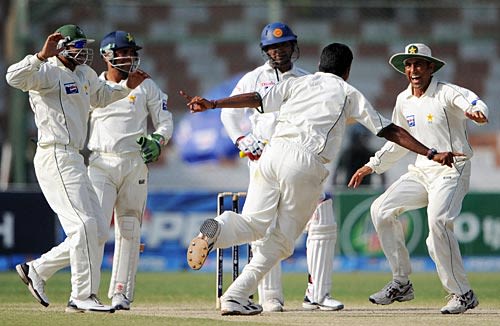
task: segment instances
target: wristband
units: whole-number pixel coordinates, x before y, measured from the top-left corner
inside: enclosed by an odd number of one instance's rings
[[[34,55],[38,58],[36,59],[39,59],[41,61],[45,61],[43,62],[47,61],[47,59],[43,57],[39,54],[39,52]]]
[[[428,150],[427,155],[426,155],[429,160],[432,160],[437,153],[438,153],[436,149],[434,148],[432,148]]]

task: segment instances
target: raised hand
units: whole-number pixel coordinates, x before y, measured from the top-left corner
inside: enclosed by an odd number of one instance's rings
[[[211,101],[206,99],[199,96],[192,97],[182,90],[178,92],[182,96],[188,101],[187,105],[192,113],[205,111],[209,109],[213,109],[217,106],[216,105],[215,101]]]
[[[60,48],[57,48],[57,45],[60,40],[64,39],[64,37],[61,33],[57,32],[56,33],[50,34],[47,38],[42,49],[42,50],[37,53],[37,57],[41,60],[46,60],[51,57],[54,56],[58,55],[60,52],[64,50],[64,47]]]

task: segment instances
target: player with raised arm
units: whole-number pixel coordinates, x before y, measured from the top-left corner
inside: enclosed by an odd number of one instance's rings
[[[88,173],[104,213],[105,223],[108,227],[114,214],[115,245],[111,278],[108,295],[112,300],[112,308],[129,310],[134,298],[134,291],[139,258],[142,217],[146,202],[148,186],[148,171],[147,164],[157,160],[163,148],[171,137],[173,130],[172,114],[167,109],[168,96],[160,89],[152,79],[147,79],[131,92],[128,97],[110,104],[105,107],[92,109],[88,147],[91,152],[89,162]],[[137,45],[132,34],[118,29],[106,35],[100,43],[100,53],[107,65],[107,70],[100,75],[100,79],[114,85],[126,80],[131,73],[137,70],[140,63],[138,51],[142,48]],[[149,116],[155,129],[153,133],[147,135],[147,122]],[[100,252],[102,256],[104,243]]]
[[[262,307],[249,301],[249,296],[254,293],[260,280],[275,264],[293,253],[295,241],[302,232],[315,209],[323,184],[329,173],[325,166],[335,158],[339,150],[348,120],[355,120],[361,123],[373,133],[399,144],[421,155],[427,155],[429,148],[414,139],[407,131],[381,116],[359,91],[346,82],[353,58],[351,50],[344,44],[332,43],[324,48],[320,58],[319,71],[314,74],[289,79],[273,86],[263,97],[258,92],[246,93],[222,99],[208,100],[197,96],[193,98],[181,91],[182,95],[189,101],[188,106],[192,112],[199,112],[217,107],[245,108],[250,107],[258,108],[262,112],[280,111],[278,122],[269,144],[265,147],[258,166],[256,175],[250,180],[245,206],[242,215],[227,211],[213,219],[208,219],[200,226],[200,234],[191,241],[187,253],[188,264],[194,269],[201,269],[209,253],[213,248],[223,248],[264,238],[262,250],[256,253],[239,276],[229,287],[221,298],[221,315],[253,315],[262,313]],[[451,167],[454,156],[462,154],[453,152],[435,153],[432,160]],[[275,227],[266,233],[275,218]]]
[[[57,215],[66,235],[65,240],[37,259],[16,266],[17,272],[32,294],[43,305],[48,307],[49,301],[45,293],[45,282],[57,271],[67,266],[71,266],[71,284],[72,288],[66,312],[94,311],[105,312],[114,312],[112,307],[101,304],[97,296],[99,288],[101,262],[99,252],[99,242],[106,241],[103,237],[104,221],[94,190],[87,175],[83,156],[79,153],[85,143],[90,106],[105,106],[126,96],[148,76],[139,70],[122,83],[111,86],[100,80],[94,70],[88,66],[92,59],[92,50],[87,47],[88,43],[92,42],[77,25],[64,25],[48,36],[41,51],[33,55],[29,55],[19,62],[10,66],[5,77],[10,85],[23,91],[29,91],[30,102],[38,131],[37,147],[34,159],[35,172],[41,189],[51,208]]]
[[[371,216],[383,250],[392,269],[392,280],[380,291],[370,296],[369,300],[375,304],[387,305],[397,301],[406,301],[414,299],[414,290],[409,278],[411,271],[410,257],[406,246],[402,227],[398,217],[406,211],[427,206],[429,233],[426,243],[431,257],[435,263],[442,285],[450,295],[450,301],[440,310],[444,314],[455,314],[462,313],[477,306],[478,301],[468,281],[463,264],[457,239],[453,231],[453,222],[460,213],[462,201],[468,190],[471,168],[472,150],[468,142],[465,121],[469,119],[481,125],[488,122],[488,107],[478,96],[468,89],[439,80],[433,74],[446,64],[441,60],[433,57],[429,47],[419,42],[405,46],[405,52],[393,55],[390,59],[390,64],[399,72],[405,74],[410,85],[398,95],[393,113],[393,122],[404,128],[417,139],[433,147],[425,156],[418,156],[414,164],[409,165],[408,172],[402,176],[374,201],[371,207]],[[366,175],[385,172],[409,151],[391,142],[387,142],[369,161],[366,165],[358,169],[351,178],[349,187],[357,187]],[[464,157],[457,158],[451,170],[433,161],[437,150],[455,150],[465,153]]]
[[[344,307],[342,303],[330,297],[334,254],[336,239],[336,221],[333,213],[332,200],[322,195],[322,199],[308,225],[307,252],[307,261],[309,274],[307,287],[303,305],[307,309],[339,310]],[[237,95],[242,93],[257,92],[263,96],[269,88],[278,83],[287,79],[310,74],[293,63],[299,56],[297,37],[289,26],[280,22],[273,22],[264,27],[261,34],[260,47],[267,60],[264,64],[244,75],[237,84],[231,95]],[[257,170],[258,161],[266,143],[271,139],[277,120],[277,112],[268,112],[261,114],[252,108],[245,109],[225,108],[221,110],[221,119],[229,136],[242,152],[249,160],[250,178],[254,176]],[[277,263],[263,278],[258,286],[259,302],[262,306],[264,311],[271,312],[283,311],[284,299],[281,277],[281,264]],[[256,252],[262,250],[262,240],[252,242],[252,250]],[[251,133],[246,133],[242,127],[246,119],[250,121]]]

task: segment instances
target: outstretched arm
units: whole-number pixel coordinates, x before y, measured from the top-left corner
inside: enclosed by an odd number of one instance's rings
[[[421,143],[412,136],[404,129],[394,124],[390,124],[390,125],[382,129],[377,135],[377,136],[386,138],[388,140],[398,144],[418,154],[426,156],[430,159],[443,165],[452,166],[454,156],[464,156],[464,153],[454,152],[438,152],[434,149],[430,149]]]
[[[180,91],[180,95],[184,97],[188,101],[187,105],[192,113],[205,111],[209,109],[222,108],[249,108],[247,107],[257,108],[262,105],[262,100],[260,95],[258,92],[246,93],[220,99],[214,100],[210,100],[197,96],[193,97],[189,95],[183,91]]]

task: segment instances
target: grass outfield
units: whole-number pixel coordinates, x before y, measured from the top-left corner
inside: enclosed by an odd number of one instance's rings
[[[305,286],[305,274],[284,274],[284,288],[286,300],[286,311],[282,313],[266,313],[256,316],[221,316],[215,309],[215,274],[199,272],[163,273],[140,273],[137,277],[135,301],[130,311],[119,311],[113,314],[86,313],[82,314],[70,314],[63,312],[70,292],[69,272],[59,272],[47,283],[46,290],[51,303],[49,307],[45,308],[36,302],[15,272],[0,273],[0,325],[68,325],[72,326],[87,325],[149,325],[295,325],[415,325],[500,325],[500,273],[469,273],[469,278],[481,304],[478,307],[461,315],[441,315],[439,309],[446,303],[445,294],[435,273],[424,273],[411,275],[416,297],[413,301],[385,306],[372,305],[367,299],[369,295],[384,286],[391,279],[388,273],[347,273],[335,274],[333,278],[334,297],[345,304],[344,310],[336,312],[312,311],[305,311],[300,308]],[[100,296],[103,302],[109,303],[105,296],[110,274],[104,272]]]

